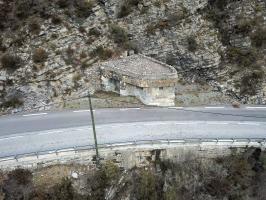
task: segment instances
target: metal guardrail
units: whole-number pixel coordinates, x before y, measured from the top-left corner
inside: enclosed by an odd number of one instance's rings
[[[98,144],[98,148],[102,149],[106,149],[110,148],[110,149],[118,147],[134,146],[145,145],[160,145],[183,144],[190,144],[213,143],[217,144],[222,143],[233,144],[237,142],[244,142],[243,146],[247,146],[252,143],[257,143],[257,146],[266,147],[266,138],[222,138],[224,139],[218,138],[203,139],[197,138],[187,138],[185,139],[172,139],[150,140],[128,141],[127,141],[119,143],[110,143]],[[54,149],[45,151],[33,152],[26,153],[6,156],[2,157],[0,157],[0,163],[5,161],[14,160],[18,161],[18,159],[23,158],[35,156],[38,158],[40,156],[44,155],[55,154],[71,152],[78,152],[91,150],[95,149],[95,145],[86,145],[82,146],[78,146],[60,149]]]

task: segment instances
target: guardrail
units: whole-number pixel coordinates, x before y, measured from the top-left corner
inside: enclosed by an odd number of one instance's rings
[[[217,138],[204,139],[192,138],[185,139],[172,139],[150,140],[128,141],[117,143],[110,143],[98,144],[98,148],[103,149],[110,149],[120,147],[140,146],[143,145],[163,145],[184,144],[201,144],[205,143],[206,144],[221,145],[221,144],[230,146],[245,147],[262,147],[266,148],[266,138],[225,138],[221,139]],[[57,149],[42,151],[19,154],[0,157],[0,162],[15,160],[17,161],[21,158],[25,158],[34,156],[38,157],[44,155],[64,153],[71,152],[78,152],[91,150],[95,149],[95,145],[87,145],[81,146],[72,147],[61,149]]]

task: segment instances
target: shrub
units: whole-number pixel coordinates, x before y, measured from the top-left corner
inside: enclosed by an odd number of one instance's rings
[[[148,35],[154,35],[156,31],[157,28],[155,28],[157,27],[151,24],[149,24],[148,26],[147,24],[146,30],[145,30]]]
[[[61,17],[57,15],[53,15],[51,21],[53,24],[57,25],[62,23],[62,21]]]
[[[232,63],[237,64],[244,67],[249,67],[254,66],[254,62],[255,64],[257,59],[257,54],[255,50],[253,49],[242,49],[234,47],[229,47],[227,51],[227,59]]]
[[[95,27],[89,30],[89,35],[98,36],[100,36],[101,32],[96,28]]]
[[[1,104],[0,105],[1,108],[16,108],[22,106],[24,102],[19,98],[17,97],[13,97],[9,99],[10,100],[5,101]]]
[[[28,0],[16,0],[15,3],[15,15],[20,18],[26,18],[30,15],[32,4],[32,2]]]
[[[119,45],[117,46],[124,47],[126,43],[127,43],[129,39],[128,38],[127,32],[122,28],[116,25],[112,25],[110,26],[111,32],[111,36],[115,43]]]
[[[21,169],[16,169],[8,173],[7,178],[8,179],[4,180],[3,187],[3,189],[2,187],[4,193],[5,199],[27,199],[27,198],[30,194],[32,190],[32,175],[30,171],[29,170]]]
[[[85,34],[87,32],[85,28],[82,26],[81,25],[78,29],[80,33]]]
[[[252,45],[259,48],[264,47],[266,46],[266,28],[259,28],[251,35]]]
[[[48,56],[47,52],[43,49],[42,48],[38,48],[34,50],[33,57],[32,57],[34,62],[37,63],[42,63],[46,61],[48,57]]]
[[[20,57],[18,57],[18,56],[6,53],[7,54],[4,54],[1,58],[2,67],[6,69],[13,70],[15,70],[19,68],[19,66],[20,68],[22,63]]]
[[[50,196],[51,194],[52,199],[67,200],[71,200],[75,199],[75,192],[73,187],[72,184],[71,180],[67,178],[63,178],[60,184],[56,185],[53,187]]]
[[[120,171],[117,165],[115,165],[112,161],[108,161],[102,166],[102,170],[103,168],[105,175],[106,173],[106,177],[107,181],[109,184],[110,185],[112,181],[116,180],[119,177],[119,173]]]
[[[187,37],[188,50],[192,52],[195,52],[197,50],[198,46],[197,42],[196,41],[194,36],[191,36]]]
[[[139,4],[140,0],[124,0],[124,1],[118,13],[118,18],[122,18],[128,16],[133,10],[133,8]]]
[[[150,200],[157,199],[156,181],[157,182],[155,175],[149,170],[141,170],[139,175],[137,177],[135,185],[135,192],[137,199],[141,199]]]
[[[85,18],[89,17],[92,12],[92,9],[95,3],[91,0],[92,1],[82,0],[75,0],[74,3],[74,4],[76,8],[76,13],[78,17]]]
[[[19,185],[26,185],[30,183],[32,178],[32,173],[28,170],[22,169],[18,168],[20,169],[16,169],[12,171],[8,174],[8,179],[12,179],[16,181]]]
[[[33,18],[31,19],[30,20],[28,25],[29,29],[29,32],[37,35],[39,34],[41,29],[40,24],[40,20],[37,18]]]
[[[57,0],[57,2],[56,2],[59,7],[61,8],[65,8],[69,6],[70,4],[70,0]]]
[[[265,74],[261,71],[255,70],[253,72],[247,75],[246,75],[241,79],[240,92],[241,95],[252,95],[250,96],[256,95],[257,91],[261,86],[264,75]]]
[[[175,65],[176,65],[177,61],[177,56],[173,54],[168,54],[166,58],[166,62],[167,64],[172,66]]]
[[[235,33],[240,34],[240,33],[243,34],[247,34],[252,31],[253,27],[252,21],[251,20],[243,19],[241,18],[238,22],[235,28]]]
[[[113,55],[113,51],[109,49],[105,49],[103,46],[99,46],[94,50],[92,51],[90,55],[96,57],[98,57],[103,60],[106,60],[112,57]]]

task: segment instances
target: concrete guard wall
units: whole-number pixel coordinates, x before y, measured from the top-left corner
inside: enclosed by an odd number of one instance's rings
[[[147,165],[158,157],[162,160],[167,160],[169,159],[175,162],[181,162],[189,159],[198,158],[214,158],[220,156],[230,155],[232,151],[236,152],[243,152],[249,147],[258,147],[265,151],[266,143],[241,141],[237,142],[231,141],[218,142],[212,141],[214,142],[190,143],[178,143],[152,144],[137,145],[137,146],[130,144],[119,144],[100,149],[101,162],[104,162],[108,160],[112,160],[119,166],[126,169],[129,169],[135,166],[139,167]],[[14,157],[0,159],[0,168],[6,170],[11,170],[18,167],[33,169],[36,168],[59,164],[69,164],[73,163],[78,164],[85,164],[94,167],[95,165],[95,151],[91,149],[76,150],[72,149],[66,149],[60,151],[48,153],[43,155],[38,155],[22,156],[14,158]]]

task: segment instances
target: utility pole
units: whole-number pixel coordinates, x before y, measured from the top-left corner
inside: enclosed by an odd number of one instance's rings
[[[94,140],[95,144],[96,156],[96,165],[99,166],[99,161],[100,159],[98,149],[97,137],[96,132],[95,126],[94,115],[92,105],[90,92],[88,92],[89,103],[90,109],[91,118],[93,130]]]

